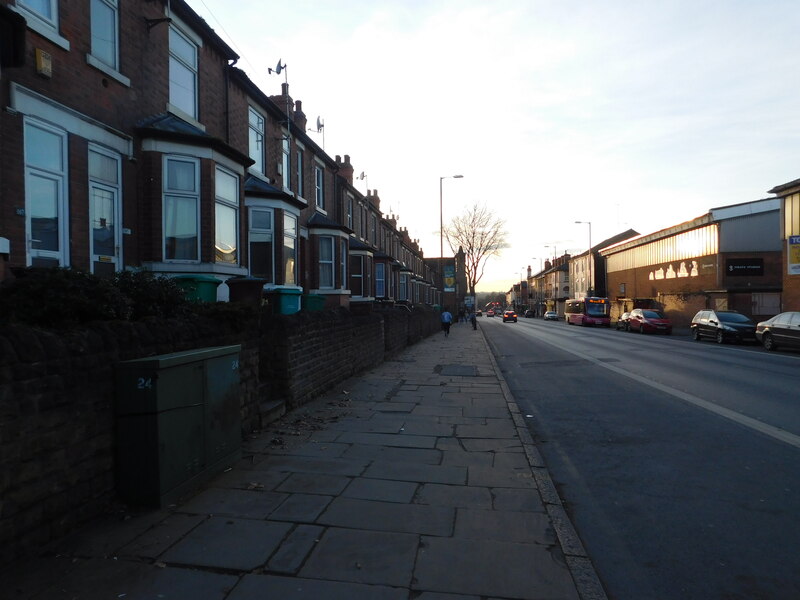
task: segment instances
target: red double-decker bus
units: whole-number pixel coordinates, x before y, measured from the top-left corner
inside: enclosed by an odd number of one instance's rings
[[[568,325],[575,324],[586,326],[590,325],[610,327],[610,303],[608,298],[592,297],[588,297],[580,299],[567,300],[565,307],[565,321]]]

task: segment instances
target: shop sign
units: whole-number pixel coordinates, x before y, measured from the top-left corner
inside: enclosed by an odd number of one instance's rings
[[[789,236],[787,243],[787,255],[788,275],[800,275],[800,236]]]
[[[726,259],[726,276],[764,276],[764,262],[762,258],[738,258],[736,259]]]

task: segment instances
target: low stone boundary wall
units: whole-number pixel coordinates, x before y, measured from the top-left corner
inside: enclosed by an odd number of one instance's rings
[[[393,309],[357,316],[344,309],[279,316],[253,314],[251,321],[238,319],[236,325],[208,318],[99,323],[77,331],[55,332],[14,325],[0,330],[0,562],[29,554],[102,513],[116,499],[114,475],[114,368],[121,361],[205,347],[240,344],[241,410],[243,434],[263,427],[261,407],[268,400],[283,400],[292,408],[303,404],[343,380],[369,368],[438,329],[438,315],[428,308],[408,310]]]

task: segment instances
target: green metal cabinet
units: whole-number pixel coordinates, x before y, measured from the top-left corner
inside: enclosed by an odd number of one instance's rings
[[[127,361],[117,365],[116,428],[117,488],[122,498],[131,503],[160,507],[170,503],[239,459],[241,441],[239,345],[199,349]]]

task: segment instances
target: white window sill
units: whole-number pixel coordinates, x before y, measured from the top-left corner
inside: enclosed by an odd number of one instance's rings
[[[167,103],[166,111],[170,113],[193,125],[204,132],[207,130],[204,125],[198,121],[192,116],[181,109],[169,103]]]
[[[310,294],[338,296],[349,296],[351,291],[347,290],[335,289],[331,288],[327,288],[325,289],[311,289],[309,292]]]
[[[87,64],[99,70],[108,76],[125,86],[130,88],[130,79],[120,73],[107,65],[90,54],[86,54],[86,60]]]
[[[28,28],[34,31],[65,50],[70,51],[70,42],[59,34],[55,26],[42,20],[34,13],[27,10],[21,9],[10,3],[7,7],[21,15],[25,18]]]

